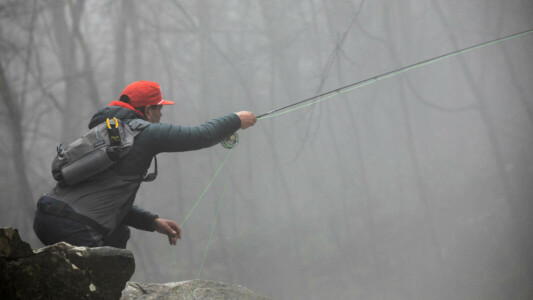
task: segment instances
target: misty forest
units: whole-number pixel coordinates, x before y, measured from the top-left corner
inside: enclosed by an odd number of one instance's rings
[[[135,255],[136,269],[131,281],[160,283],[200,279],[240,284],[273,299],[533,299],[533,198],[533,34],[527,33],[412,69],[307,106],[262,119],[252,127],[239,133],[239,144],[231,151],[219,145],[202,150],[158,155],[160,173],[156,181],[142,184],[134,204],[180,224],[188,217],[177,246],[170,246],[165,235],[133,229],[127,248]],[[32,228],[37,199],[55,185],[50,168],[59,143],[68,144],[86,132],[89,120],[98,109],[117,99],[126,85],[137,80],[157,81],[164,97],[177,103],[163,108],[162,122],[193,126],[235,111],[248,110],[257,115],[366,79],[465,48],[533,29],[533,0],[412,0],[182,1],[101,0],[97,1],[1,0],[0,7],[0,153],[5,159],[0,162],[0,227],[16,227],[33,248],[43,247]]]

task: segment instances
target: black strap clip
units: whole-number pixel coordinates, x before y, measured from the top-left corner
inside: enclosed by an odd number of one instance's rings
[[[106,123],[109,136],[110,144],[111,147],[116,146],[121,146],[122,143],[120,134],[119,129],[119,122],[115,117],[112,119],[107,118]]]

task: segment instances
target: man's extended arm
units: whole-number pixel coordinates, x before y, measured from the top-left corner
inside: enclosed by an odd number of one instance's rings
[[[189,127],[164,123],[155,123],[143,130],[138,139],[143,141],[147,151],[153,154],[164,152],[179,152],[196,150],[212,146],[218,143],[223,139],[229,136],[239,129],[251,126],[255,123],[256,119],[252,113],[246,112],[230,113],[223,117],[213,119],[198,126]]]

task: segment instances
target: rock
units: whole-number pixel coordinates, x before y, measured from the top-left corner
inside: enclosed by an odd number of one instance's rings
[[[109,247],[90,248],[86,247],[76,247],[63,242],[48,246],[40,249],[32,250],[29,244],[21,240],[17,230],[13,228],[0,228],[0,299],[122,299],[126,300],[135,299],[232,299],[265,300],[270,299],[253,292],[245,287],[239,285],[220,283],[202,280],[195,280],[162,284],[144,284],[132,282],[127,282],[133,274],[135,267],[134,259],[131,251]]]
[[[17,229],[11,228],[0,228],[0,259],[7,258],[14,259],[22,257],[26,257],[33,254],[32,250],[29,244],[21,240]]]
[[[0,228],[0,299],[119,299],[127,281],[132,277],[135,267],[134,259],[131,251],[109,247],[92,248],[84,247],[76,247],[63,242],[32,251],[29,245],[21,240],[16,229],[10,228]]]
[[[239,285],[220,283],[211,281],[199,280],[192,280],[190,281],[176,282],[161,284],[144,284],[133,282],[129,282],[123,291],[121,300],[139,300],[180,299],[210,300],[227,299],[266,300],[271,299],[255,293],[247,288]]]

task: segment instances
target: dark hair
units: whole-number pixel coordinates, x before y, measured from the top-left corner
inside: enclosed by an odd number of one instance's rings
[[[140,112],[144,115],[145,115],[145,107],[135,107],[136,110]]]

